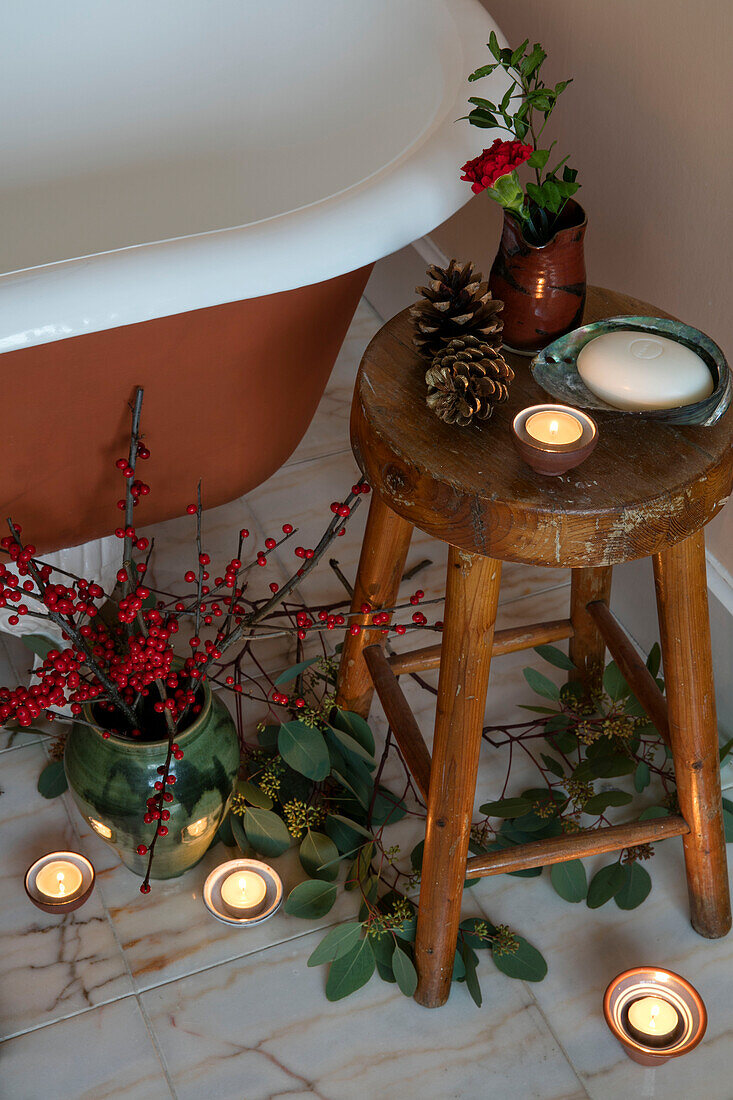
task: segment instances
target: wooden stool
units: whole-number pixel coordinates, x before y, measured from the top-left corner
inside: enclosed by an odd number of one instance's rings
[[[683,836],[692,925],[703,937],[725,936],[731,923],[721,804],[717,730],[708,616],[703,526],[719,511],[731,491],[733,409],[713,428],[672,427],[610,413],[598,414],[599,444],[589,460],[563,477],[542,477],[521,462],[511,442],[511,421],[519,409],[548,399],[532,379],[528,360],[509,355],[516,376],[508,403],[496,410],[490,421],[463,429],[443,424],[425,405],[425,363],[413,349],[411,324],[406,310],[384,326],[367,348],[356,382],[351,425],[353,452],[374,490],[355,588],[352,615],[367,600],[375,611],[395,604],[413,525],[450,545],[442,644],[387,659],[369,631],[346,637],[339,676],[338,703],[366,717],[375,685],[399,746],[428,805],[416,947],[419,981],[415,999],[432,1008],[448,998],[465,878],[540,866],[679,835]],[[571,657],[587,684],[602,672],[606,646],[672,752],[681,814],[549,839],[467,859],[491,656],[569,637]],[[650,555],[653,560],[666,689],[666,700],[608,609],[613,564]],[[494,633],[502,560],[572,569],[570,618]],[[396,679],[396,674],[440,667],[432,760]],[[669,316],[637,300],[590,287],[585,322],[617,314]]]

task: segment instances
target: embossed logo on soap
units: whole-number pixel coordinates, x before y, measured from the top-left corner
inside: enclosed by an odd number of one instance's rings
[[[641,359],[655,359],[661,355],[664,349],[662,343],[652,338],[642,338],[633,340],[629,346],[629,349],[634,356]]]

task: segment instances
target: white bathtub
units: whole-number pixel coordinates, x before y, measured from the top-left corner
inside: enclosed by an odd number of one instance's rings
[[[5,351],[320,282],[366,265],[428,232],[458,209],[472,194],[459,179],[459,166],[480,148],[482,133],[455,119],[466,113],[467,74],[488,58],[485,44],[494,22],[476,0],[69,0],[4,0],[3,15],[4,59],[0,74],[3,108],[0,205],[3,226],[0,289],[0,350]]]
[[[45,553],[87,543],[75,566],[109,579],[119,547],[90,543],[116,527],[119,486],[113,458],[125,452],[129,399],[136,384],[146,387],[143,424],[153,455],[148,473],[152,488],[140,525],[182,514],[199,477],[210,508],[237,497],[268,477],[291,453],[309,424],[372,263],[432,229],[471,197],[459,167],[480,148],[485,134],[455,120],[466,113],[467,73],[487,59],[485,43],[494,23],[476,0],[4,0],[2,88],[0,323],[0,383],[17,394],[16,410],[3,424],[3,512],[22,524],[25,536]]]

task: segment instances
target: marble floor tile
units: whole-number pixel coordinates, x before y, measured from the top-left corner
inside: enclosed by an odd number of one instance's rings
[[[77,813],[74,819],[79,828],[81,849],[94,864],[98,872],[97,892],[104,901],[135,988],[139,990],[242,956],[261,951],[275,944],[304,935],[312,929],[312,923],[288,916],[282,911],[269,921],[247,928],[232,927],[216,921],[205,908],[202,898],[203,885],[208,874],[218,865],[241,855],[238,849],[230,849],[220,843],[208,852],[201,863],[177,880],[153,881],[150,895],[140,895],[139,879],[121,864],[115,852],[88,828]],[[281,857],[269,861],[283,879],[285,897],[305,876],[295,846]],[[336,906],[319,924],[324,927],[346,917],[353,907],[348,896],[342,893]]]
[[[173,1095],[136,999],[128,997],[108,1005],[91,1010],[4,1042],[0,1047],[0,1063],[2,1067],[1,1095],[7,1100],[149,1100],[162,1100]]]
[[[133,985],[103,906],[99,889],[95,889],[86,905],[62,918],[46,914],[34,907],[25,895],[23,880],[26,869],[38,857],[53,850],[80,850],[62,800],[45,800],[36,790],[37,778],[47,760],[40,745],[19,748],[2,754],[2,795],[0,799],[0,848],[3,854],[0,883],[0,1036],[12,1035],[130,993]]]
[[[321,1100],[358,1100],[387,1095],[407,1100],[476,1100],[487,1095],[496,1100],[540,1096],[548,1100],[576,1100],[587,1095],[523,984],[509,981],[496,971],[485,980],[485,1008],[479,1011],[461,987],[443,1011],[429,1012],[374,976],[367,986],[343,1002],[329,1003],[324,996],[325,968],[307,968],[306,961],[320,937],[311,935],[143,994],[142,999],[178,1097],[187,1100],[206,1096],[212,1100],[273,1100],[277,1097],[317,1097]]]

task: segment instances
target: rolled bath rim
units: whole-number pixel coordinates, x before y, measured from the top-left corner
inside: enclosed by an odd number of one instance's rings
[[[479,130],[458,119],[470,109],[466,99],[472,92],[501,98],[504,88],[500,72],[473,88],[466,81],[472,69],[490,60],[486,45],[490,31],[498,28],[477,0],[361,0],[357,7],[372,8],[377,35],[399,4],[398,32],[404,35],[405,66],[418,65],[434,97],[420,95],[414,78],[408,93],[414,103],[414,128],[401,149],[388,148],[390,159],[381,164],[380,121],[369,117],[370,90],[376,81],[392,80],[394,103],[398,103],[405,77],[394,64],[385,72],[362,65],[353,78],[363,81],[364,114],[353,123],[374,146],[374,168],[336,192],[244,224],[139,243],[19,269],[0,276],[0,352],[10,351],[93,332],[314,284],[362,267],[420,238],[457,211],[471,196],[469,185],[459,179],[461,165],[497,136],[490,130]],[[269,7],[281,19],[292,0],[275,0]],[[329,40],[323,49],[338,50],[349,38]],[[342,4],[356,12],[357,0],[338,0]],[[377,58],[382,47],[379,42],[368,47]],[[321,67],[319,80],[328,81],[328,72]],[[304,101],[303,118],[308,116],[308,104]],[[343,18],[336,33],[345,31]],[[408,15],[415,32],[410,36]]]

